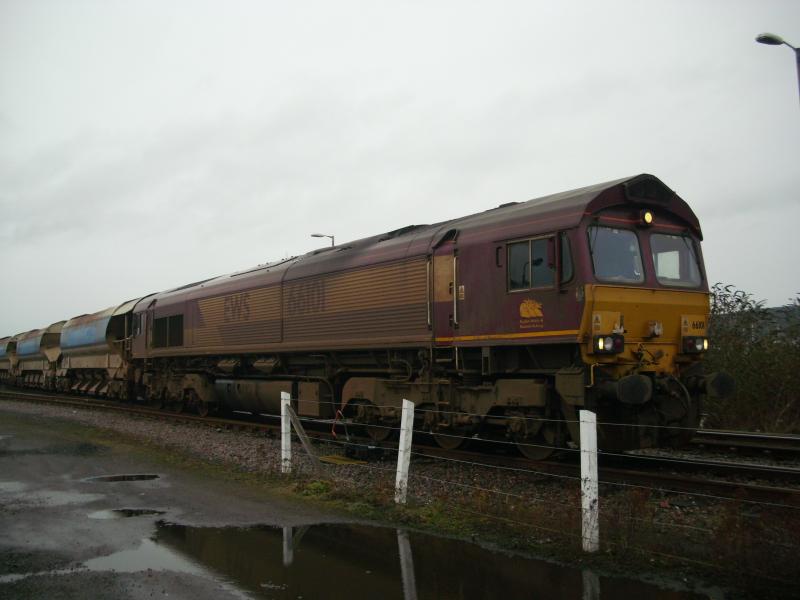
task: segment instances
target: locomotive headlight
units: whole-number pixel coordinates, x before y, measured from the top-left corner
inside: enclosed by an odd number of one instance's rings
[[[595,352],[606,354],[621,353],[624,349],[624,337],[618,334],[614,334],[609,336],[598,336],[594,338],[594,344]]]
[[[683,338],[683,351],[686,353],[699,353],[707,351],[709,346],[708,339],[700,336],[696,337],[692,336]]]
[[[645,209],[640,212],[640,225],[643,226],[648,227],[652,225],[654,221],[654,217],[652,211]]]

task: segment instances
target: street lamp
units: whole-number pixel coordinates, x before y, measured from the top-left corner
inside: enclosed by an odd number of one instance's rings
[[[800,48],[795,47],[787,42],[781,37],[777,35],[769,33],[763,33],[756,36],[756,41],[763,44],[779,46],[780,45],[786,45],[794,51],[796,59],[798,78],[798,85],[800,90]]]
[[[323,234],[319,233],[315,233],[311,234],[311,237],[319,238],[323,238],[325,237],[330,238],[332,248],[335,244],[334,243],[334,236],[332,235]]]

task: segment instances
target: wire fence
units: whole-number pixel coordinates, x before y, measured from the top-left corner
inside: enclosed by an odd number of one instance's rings
[[[556,535],[585,543],[585,509],[580,504],[587,477],[549,472],[540,468],[498,464],[486,460],[440,456],[415,445],[407,449],[414,462],[412,472],[405,475],[409,497],[414,501],[425,503],[444,499],[455,513],[504,524],[508,527]],[[731,496],[605,479],[595,476],[595,482],[600,491],[600,504],[608,504],[598,517],[608,531],[600,547],[610,551],[635,551],[676,561],[719,569],[720,565],[703,552],[679,554],[663,551],[659,545],[658,531],[673,531],[668,537],[673,543],[685,536],[696,538],[708,545],[718,540],[730,523],[763,520],[760,514],[747,514],[746,507],[776,514],[775,518],[788,519],[800,527],[800,505],[754,499],[739,495]],[[758,541],[758,548],[771,548],[773,553],[794,555],[800,548],[796,539],[787,539],[779,531]],[[338,467],[343,472],[374,472],[385,479],[394,474],[399,478],[399,469],[363,463]],[[435,433],[413,427],[413,414],[427,412],[415,408],[409,421],[395,425],[370,424],[376,428],[400,434],[406,431],[412,435]],[[695,521],[683,511],[674,516],[670,499],[691,499],[700,515]],[[519,446],[520,442],[436,432],[435,436],[513,446]],[[555,493],[540,493],[533,479],[549,481],[563,489]],[[382,443],[381,449],[399,458],[403,451],[401,434],[400,442]],[[627,534],[638,539],[646,536],[653,533],[653,543],[639,545],[621,539]],[[535,447],[584,454],[586,449],[530,444]],[[300,419],[306,424],[330,425],[331,420],[304,416]],[[628,457],[625,453],[595,451],[594,457]],[[334,438],[327,442],[343,448],[351,442]],[[676,464],[694,462],[683,458],[666,458]],[[644,461],[650,459],[664,462],[665,458],[641,456]],[[631,494],[638,494],[643,498],[625,498]],[[470,415],[453,410],[453,414]],[[745,569],[748,574],[762,575]],[[583,514],[584,526],[579,525]]]

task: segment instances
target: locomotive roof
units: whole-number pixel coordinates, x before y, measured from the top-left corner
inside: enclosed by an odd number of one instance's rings
[[[610,207],[630,205],[648,205],[669,212],[678,217],[702,240],[702,235],[698,219],[684,200],[652,174],[641,174],[520,202],[513,202],[475,214],[428,225],[412,225],[378,235],[312,251],[304,255],[264,264],[243,271],[208,279],[149,296],[135,308],[138,312],[155,302],[163,306],[189,298],[229,293],[235,290],[304,278],[318,274],[428,254],[439,244],[456,235],[459,240],[479,239],[505,240],[520,236],[577,227],[586,216],[597,214]]]

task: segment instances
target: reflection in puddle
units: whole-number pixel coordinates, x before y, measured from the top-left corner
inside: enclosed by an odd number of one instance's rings
[[[587,571],[536,560],[489,551],[473,544],[416,533],[384,528],[350,525],[320,525],[296,528],[253,527],[249,528],[195,528],[161,522],[151,544],[163,551],[167,548],[257,597],[340,598],[350,600],[362,598],[395,598],[407,600],[419,598],[583,598],[612,598],[646,597],[656,600],[700,598],[690,593],[666,590],[636,581],[599,577]]]
[[[162,511],[150,509],[115,509],[95,511],[87,516],[93,519],[115,519],[135,517],[139,516],[162,515],[166,511]]]
[[[176,553],[148,539],[144,539],[137,548],[122,551],[109,555],[88,560],[83,564],[91,571],[107,571],[111,570],[128,573],[149,570],[166,570],[200,575],[204,570]]]

